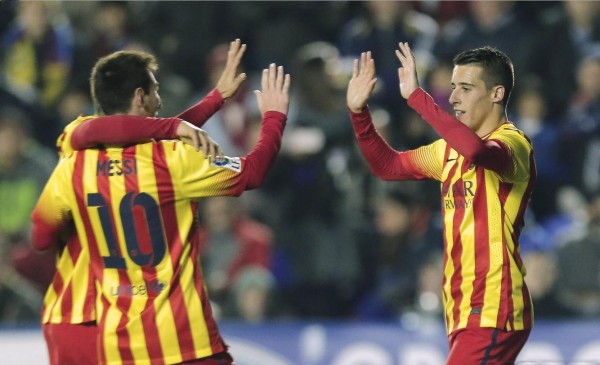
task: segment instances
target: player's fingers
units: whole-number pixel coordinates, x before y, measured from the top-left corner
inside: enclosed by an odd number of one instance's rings
[[[240,40],[238,39],[237,39],[231,42],[230,41],[230,46],[228,51],[228,55],[226,63],[226,65],[230,65],[235,59],[238,52]]]
[[[269,67],[268,78],[268,85],[271,89],[272,88],[275,86],[276,72],[276,67],[275,63],[271,63]]]
[[[363,72],[366,65],[366,52],[362,52],[360,56],[360,73],[362,73]]]
[[[236,63],[238,66],[241,62],[241,60],[245,52],[247,47],[246,44],[242,44],[239,49],[236,55]]]
[[[352,78],[356,78],[358,75],[358,64],[359,60],[358,59],[354,59],[353,64]]]
[[[213,162],[216,156],[216,150],[215,146],[216,144],[212,138],[208,137],[209,149],[209,161]]]
[[[266,90],[268,86],[267,84],[268,82],[269,70],[267,69],[263,69],[263,71],[261,81],[261,90]]]
[[[291,76],[288,74],[286,74],[284,79],[283,90],[284,95],[288,95],[289,93],[290,86],[291,82]]]
[[[190,138],[193,146],[196,151],[199,151],[201,147],[201,142],[196,132],[195,131],[191,134]]]
[[[197,134],[201,142],[202,150],[205,158],[208,158],[208,139],[205,131],[201,130],[197,132]]]
[[[284,79],[283,66],[279,66],[277,67],[276,84],[276,90],[281,90],[284,82]]]

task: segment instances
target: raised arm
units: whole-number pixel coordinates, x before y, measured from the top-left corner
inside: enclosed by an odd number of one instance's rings
[[[402,65],[398,70],[400,92],[403,98],[407,99],[408,105],[421,115],[424,120],[433,127],[436,132],[454,149],[466,158],[476,164],[488,169],[501,173],[511,166],[511,156],[509,150],[504,144],[494,140],[482,140],[477,134],[437,105],[431,96],[419,87],[417,75],[415,58],[407,42],[400,42],[396,55]]]
[[[140,142],[152,139],[174,139],[178,138],[193,145],[196,149],[203,148],[205,152],[214,151],[204,156],[222,156],[220,149],[208,136],[181,123],[183,119],[197,127],[202,127],[207,120],[224,104],[225,100],[235,95],[246,78],[246,73],[238,73],[238,69],[247,46],[237,39],[231,42],[225,68],[215,88],[202,100],[174,118],[154,118],[124,115],[101,116],[85,121],[73,131],[71,142],[74,149],[81,149],[93,147],[101,144],[120,145]],[[194,133],[199,133],[198,138],[194,137]]]
[[[237,73],[246,49],[246,44],[242,44],[239,38],[230,43],[226,64],[220,78],[217,83],[216,87],[201,101],[177,116],[179,118],[190,122],[198,127],[202,127],[207,120],[217,111],[219,110],[226,100],[235,95],[246,78],[246,73]]]
[[[245,158],[247,169],[250,172],[245,189],[248,190],[261,186],[266,176],[267,172],[275,160],[281,145],[281,140],[288,110],[289,104],[289,91],[291,80],[289,74],[284,74],[284,70],[282,66],[276,67],[276,64],[271,64],[268,69],[263,70],[261,84],[261,91],[256,90],[255,93],[260,111],[263,117],[259,138],[257,144],[253,149]]]
[[[360,149],[374,175],[383,180],[400,180],[423,177],[416,174],[405,161],[405,155],[393,149],[381,136],[374,127],[367,103],[376,83],[375,72],[375,64],[370,52],[362,52],[360,60],[354,60],[352,77],[349,83],[347,91],[347,103],[355,135]]]

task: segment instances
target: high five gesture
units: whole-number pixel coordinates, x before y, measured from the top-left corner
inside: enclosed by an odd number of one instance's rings
[[[397,57],[401,63],[401,67],[398,69],[399,85],[401,94],[404,99],[408,99],[414,90],[419,89],[419,84],[417,75],[415,58],[407,42],[399,42],[399,50],[395,51]]]
[[[357,113],[361,111],[367,104],[368,99],[372,93],[377,80],[375,77],[375,64],[370,51],[361,53],[359,68],[359,60],[354,60],[352,77],[349,83],[347,93],[347,104],[349,109],[353,112]]]

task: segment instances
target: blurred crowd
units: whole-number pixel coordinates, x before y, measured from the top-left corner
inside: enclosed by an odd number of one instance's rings
[[[238,37],[249,46],[242,65],[249,77],[244,87],[204,127],[229,156],[246,154],[256,142],[260,117],[253,93],[261,70],[274,61],[292,74],[292,100],[281,152],[263,187],[239,199],[213,198],[202,201],[199,210],[203,270],[218,318],[257,322],[281,318],[302,319],[394,320],[414,323],[415,318],[441,318],[442,239],[438,183],[382,182],[373,177],[357,149],[345,102],[345,91],[352,69],[352,62],[362,51],[371,50],[377,66],[378,82],[370,106],[377,128],[396,150],[414,148],[439,138],[406,104],[398,94],[396,49],[399,41],[408,41],[416,55],[422,86],[448,111],[453,57],[458,51],[485,45],[496,46],[508,54],[515,64],[516,86],[509,104],[509,119],[525,132],[533,142],[539,177],[521,236],[521,249],[537,318],[565,318],[600,317],[600,2],[588,1],[515,2],[511,1],[219,2],[136,1],[132,2],[92,1],[43,2],[4,0],[0,5],[0,324],[37,322],[44,293],[53,273],[55,252],[33,253],[28,241],[29,214],[56,162],[55,140],[65,125],[81,114],[93,114],[87,79],[96,58],[121,49],[147,50],[157,56],[160,66],[158,77],[164,107],[160,116],[173,116],[204,97],[214,86],[225,62],[228,42]]]

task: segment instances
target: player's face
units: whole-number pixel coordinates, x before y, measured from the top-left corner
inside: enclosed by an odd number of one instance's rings
[[[491,115],[494,104],[493,99],[493,90],[487,88],[481,76],[482,70],[481,66],[471,65],[458,65],[454,67],[452,77],[451,86],[453,90],[449,100],[454,110],[455,117],[472,130],[476,132],[481,128],[485,120]]]
[[[148,93],[144,94],[143,98],[144,104],[144,109],[146,116],[153,117],[157,117],[158,113],[162,106],[162,102],[160,96],[158,92],[159,89],[159,85],[153,73],[149,70],[150,77],[152,81],[150,88]]]

